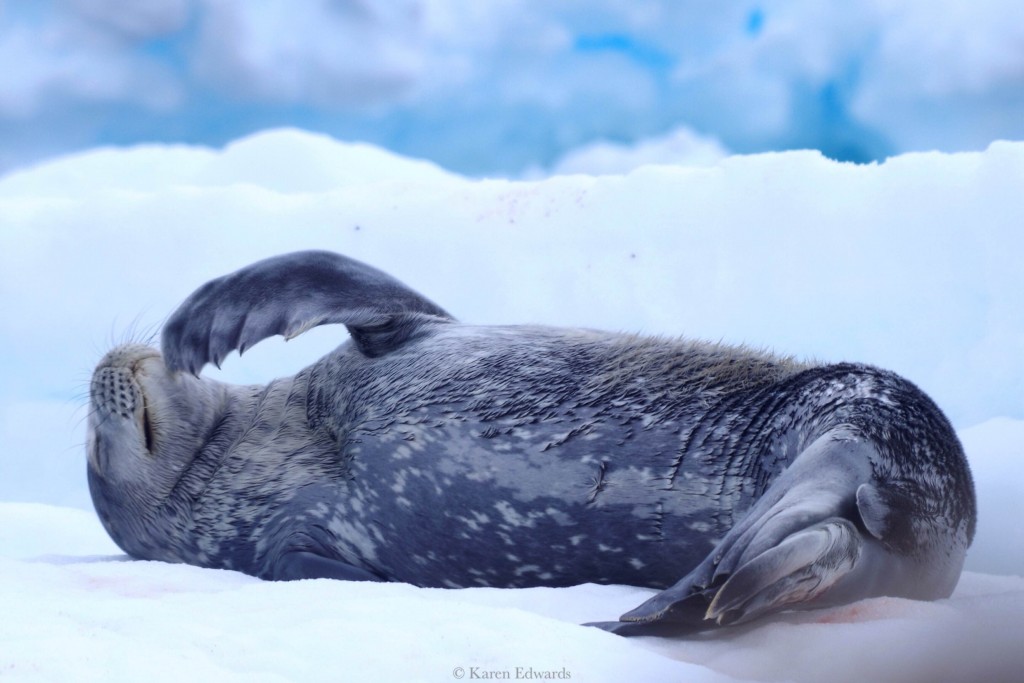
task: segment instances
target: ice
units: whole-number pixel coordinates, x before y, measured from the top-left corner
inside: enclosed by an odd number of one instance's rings
[[[1024,541],[1017,521],[1024,474],[1019,453],[1024,431],[1024,320],[1021,314],[1024,144],[1003,142],[977,153],[904,155],[867,167],[836,163],[810,152],[728,157],[701,167],[647,165],[625,175],[553,177],[539,181],[472,180],[368,146],[286,129],[262,133],[219,149],[157,146],[92,151],[0,177],[0,434],[4,445],[0,465],[0,672],[9,680],[453,680],[456,667],[469,672],[568,671],[574,680],[1008,680],[1023,667]],[[712,638],[626,640],[576,624],[615,617],[651,594],[638,588],[586,585],[562,589],[448,591],[322,581],[267,583],[229,572],[127,560],[106,536],[89,508],[83,444],[86,392],[91,367],[113,343],[151,339],[177,304],[200,283],[260,258],[300,248],[327,248],[364,260],[398,277],[467,322],[572,325],[742,342],[827,361],[861,360],[898,370],[930,393],[957,426],[973,466],[980,508],[978,536],[954,597],[933,604],[882,598],[822,612],[786,615]],[[342,327],[318,328],[286,344],[270,339],[208,374],[239,383],[292,374],[346,338]]]

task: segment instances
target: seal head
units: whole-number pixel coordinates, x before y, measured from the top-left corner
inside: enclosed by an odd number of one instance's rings
[[[170,372],[166,367],[159,352],[146,346],[132,344],[115,348],[103,357],[94,372],[90,387],[91,407],[88,419],[87,453],[89,487],[100,519],[115,541],[132,556],[170,556],[159,544],[147,545],[146,521],[157,502],[168,499],[208,439],[221,415],[229,408],[230,388],[218,382]]]

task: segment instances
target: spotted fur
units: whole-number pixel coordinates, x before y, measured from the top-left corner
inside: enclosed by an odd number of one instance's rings
[[[165,329],[163,354],[143,345],[118,346],[101,361],[93,376],[88,475],[96,510],[114,540],[131,556],[233,569],[270,579],[317,577],[402,581],[424,586],[562,586],[583,582],[622,583],[667,589],[649,604],[604,627],[624,634],[667,624],[680,632],[739,622],[781,609],[809,607],[882,594],[935,599],[952,591],[975,526],[974,492],[962,449],[942,412],[916,387],[892,373],[861,364],[811,365],[749,348],[593,331],[532,326],[476,327],[455,323],[446,312],[387,276],[343,257],[318,252],[279,257],[210,283],[179,309]],[[231,386],[193,375],[234,348],[324,322],[348,324],[353,339],[296,375],[261,387]],[[292,269],[304,287],[281,292],[279,281]]]

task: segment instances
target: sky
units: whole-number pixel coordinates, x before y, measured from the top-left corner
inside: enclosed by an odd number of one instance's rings
[[[384,4],[363,0],[162,0],[4,0],[0,12],[0,172],[97,145],[176,142],[216,146],[265,128],[291,126],[327,133],[341,140],[369,142],[468,175],[518,176],[554,167],[576,148],[601,143],[633,145],[684,129],[728,151],[744,153],[801,148],[821,149],[829,158],[865,162],[908,151],[981,151],[995,139],[1024,139],[1024,29],[1017,0],[859,0],[835,4],[810,0],[730,0],[712,3],[689,0],[395,0]]]

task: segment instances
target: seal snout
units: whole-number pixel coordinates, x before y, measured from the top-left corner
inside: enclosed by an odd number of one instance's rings
[[[91,415],[90,420],[91,443],[96,444],[98,430],[133,428],[141,435],[140,445],[151,453],[153,446],[153,428],[147,400],[139,375],[152,359],[160,362],[161,356],[155,349],[140,345],[124,345],[116,348],[107,353],[97,366],[93,374],[90,386]],[[104,461],[103,454],[90,452],[90,458],[96,467]]]

